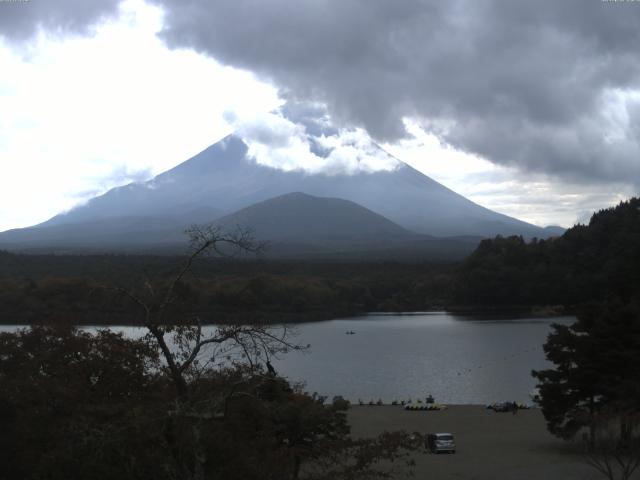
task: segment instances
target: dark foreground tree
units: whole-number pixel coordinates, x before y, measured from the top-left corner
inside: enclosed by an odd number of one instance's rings
[[[640,406],[640,341],[640,309],[637,302],[623,303],[618,300],[611,300],[604,304],[588,308],[578,316],[578,320],[571,326],[554,325],[554,332],[550,334],[544,348],[548,359],[556,368],[540,371],[534,371],[532,375],[539,380],[540,404],[550,432],[564,439],[573,439],[580,432],[588,463],[610,478],[628,479],[640,462],[640,434],[639,430]]]
[[[118,291],[138,307],[147,335],[136,341],[105,331],[94,336],[70,327],[38,327],[0,336],[0,405],[3,429],[0,434],[0,479],[136,479],[324,479],[391,478],[394,470],[377,468],[381,465],[398,468],[409,463],[408,454],[419,446],[419,438],[398,432],[367,440],[352,439],[342,402],[327,406],[278,377],[269,359],[294,347],[286,329],[256,324],[204,326],[189,307],[189,290],[183,281],[198,258],[212,250],[225,255],[256,250],[255,244],[245,232],[229,236],[216,229],[192,230],[193,252],[174,275],[126,286],[102,286],[102,290]]]
[[[584,456],[586,463],[598,471],[609,480],[629,480],[640,465],[640,415],[636,413],[627,413],[616,410],[609,413],[607,408],[594,415],[593,426],[595,437],[592,441],[586,438],[583,442]]]
[[[324,479],[391,478],[395,471],[376,468],[382,461],[397,469],[407,465],[408,455],[420,443],[403,433],[386,434],[374,439],[351,439],[343,404],[327,405],[291,386],[284,379],[249,365],[202,369],[199,377],[188,380],[189,399],[185,401],[176,396],[171,377],[159,368],[157,355],[144,341],[127,339],[106,330],[93,335],[68,327],[39,327],[0,335],[0,479],[169,479],[193,477],[193,452],[206,452],[199,465],[201,478],[248,479]]]
[[[155,374],[158,356],[145,342],[129,340],[109,331],[100,331],[95,336],[59,325],[54,327],[36,326],[14,333],[0,333],[0,479],[35,478],[143,478],[151,466],[162,458],[162,416],[158,409],[164,389],[162,379]]]
[[[260,252],[263,246],[254,240],[249,231],[240,228],[230,233],[214,226],[195,226],[186,232],[190,236],[191,252],[175,273],[162,279],[145,278],[141,285],[133,287],[111,286],[104,287],[119,292],[128,298],[140,309],[140,323],[149,331],[144,340],[158,349],[162,362],[163,372],[174,387],[173,405],[165,427],[164,436],[175,462],[176,475],[181,478],[198,480],[206,478],[212,452],[206,447],[204,439],[211,426],[209,420],[225,414],[226,405],[248,379],[244,376],[236,381],[237,387],[230,395],[223,389],[207,390],[203,399],[201,379],[225,372],[230,368],[239,367],[243,372],[248,367],[248,378],[260,373],[263,362],[269,364],[270,357],[298,347],[288,341],[287,329],[257,324],[203,326],[198,315],[191,310],[188,285],[184,282],[197,260],[211,253],[221,256],[231,256]]]
[[[533,376],[538,379],[541,398],[540,403],[550,432],[568,440],[585,427],[592,427],[591,438],[595,435],[592,421],[595,414],[606,407],[609,415],[615,411],[630,414],[640,410],[640,371],[637,367],[640,363],[640,309],[636,301],[625,305],[613,299],[603,305],[591,306],[580,313],[577,320],[572,326],[554,325],[554,332],[550,334],[544,348],[548,360],[554,364],[554,368],[533,372]]]

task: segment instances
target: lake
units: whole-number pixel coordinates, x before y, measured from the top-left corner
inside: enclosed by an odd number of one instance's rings
[[[530,373],[532,369],[542,369],[548,367],[542,347],[553,323],[571,324],[576,320],[572,317],[483,320],[443,313],[423,313],[407,315],[374,315],[297,325],[297,339],[301,344],[311,343],[309,352],[292,352],[274,364],[278,372],[293,380],[305,379],[308,391],[330,396],[341,395],[353,401],[382,399],[386,404],[394,400],[423,398],[430,392],[438,402],[457,404],[484,404],[507,400],[529,402],[529,394],[536,384]],[[356,332],[348,336],[347,331]]]
[[[530,373],[532,369],[542,369],[548,367],[542,347],[553,323],[572,324],[574,317],[492,319],[458,316],[442,312],[427,312],[411,314],[373,314],[357,317],[318,322],[297,324],[295,328],[295,341],[300,344],[310,344],[311,348],[304,352],[294,351],[272,362],[277,371],[293,381],[306,381],[306,390],[328,396],[341,395],[353,402],[381,399],[385,404],[395,400],[424,398],[427,394],[432,394],[437,402],[456,404],[485,404],[501,401],[529,402],[529,394],[536,384]],[[141,335],[142,329],[131,327],[111,327],[133,337]],[[4,326],[0,330],[11,330],[17,327]]]

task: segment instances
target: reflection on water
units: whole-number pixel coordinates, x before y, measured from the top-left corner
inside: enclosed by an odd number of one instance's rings
[[[327,396],[342,395],[354,401],[360,398],[366,401],[380,398],[387,403],[395,399],[423,398],[430,393],[440,402],[483,404],[507,400],[528,401],[528,394],[536,385],[529,372],[547,367],[542,347],[552,323],[571,324],[575,319],[571,317],[483,320],[437,312],[414,315],[375,315],[317,323],[300,324],[297,329],[299,343],[311,343],[310,353],[293,352],[279,360],[276,365],[281,373],[293,380],[306,380],[307,389]],[[346,331],[356,332],[347,336]]]
[[[412,314],[374,314],[358,317],[321,322],[297,324],[295,341],[300,344],[311,344],[311,348],[304,352],[294,351],[273,362],[279,373],[294,381],[306,381],[306,390],[328,396],[341,395],[353,401],[360,398],[365,401],[381,399],[385,402],[422,398],[431,393],[439,403],[468,403],[483,404],[506,400],[528,401],[528,394],[536,385],[529,372],[547,367],[542,347],[552,323],[570,324],[574,321],[573,317],[498,319],[455,316],[442,312],[420,312]],[[124,332],[127,336],[138,338],[146,333],[143,328],[114,326],[113,330]],[[16,330],[16,326],[2,326],[0,331]]]

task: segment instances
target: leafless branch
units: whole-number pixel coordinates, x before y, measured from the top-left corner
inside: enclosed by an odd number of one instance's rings
[[[586,463],[610,480],[628,480],[640,466],[640,433],[638,429],[640,425],[640,415],[635,412],[611,410],[600,414],[594,421],[595,438],[590,438],[585,441],[584,448],[584,459]]]

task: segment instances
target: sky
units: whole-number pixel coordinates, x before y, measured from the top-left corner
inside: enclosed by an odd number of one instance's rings
[[[288,169],[346,172],[364,157],[370,170],[390,168],[378,155],[367,153],[368,145],[377,144],[401,160],[483,206],[542,226],[554,224],[568,227],[588,220],[592,213],[640,192],[640,1],[574,0],[452,0],[448,1],[394,0],[133,0],[0,0],[0,230],[37,224],[115,186],[148,179],[176,165],[232,132],[263,139],[251,151],[257,161]],[[299,123],[301,110],[335,134],[326,139],[339,153],[325,162],[307,152]]]

